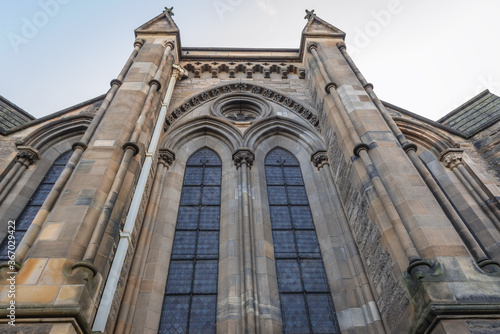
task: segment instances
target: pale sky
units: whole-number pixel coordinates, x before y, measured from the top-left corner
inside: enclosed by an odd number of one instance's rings
[[[302,29],[305,25],[305,9],[314,9],[318,16],[347,33],[347,50],[381,99],[434,120],[438,119],[485,89],[500,96],[500,0],[315,0],[309,1],[263,0],[172,0],[166,1],[96,0],[2,0],[0,7],[0,72],[2,76],[0,94],[38,118],[106,93],[109,88],[109,82],[117,76],[133,48],[134,29],[161,13],[165,6],[174,7],[174,18],[181,31],[181,42],[184,47],[205,47],[298,48]]]

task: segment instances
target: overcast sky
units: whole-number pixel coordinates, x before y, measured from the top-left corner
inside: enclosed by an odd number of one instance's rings
[[[156,0],[144,1],[120,0],[2,0],[0,10],[0,94],[35,116],[40,117],[74,105],[107,92],[110,81],[116,77],[133,49],[134,29],[161,13],[165,6],[174,7],[174,18],[181,31],[181,40],[184,47],[204,46],[269,48],[284,47],[298,48],[301,32],[306,23],[304,9],[314,9],[318,16],[347,33],[347,50],[381,99],[434,120],[439,118],[485,89],[500,96],[500,0],[319,0],[301,1],[277,0],[172,0],[168,2]]]

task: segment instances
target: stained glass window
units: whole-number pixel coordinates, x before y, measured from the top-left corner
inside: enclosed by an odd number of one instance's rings
[[[65,166],[71,157],[73,151],[68,151],[57,158],[52,165],[44,177],[42,181],[15,222],[15,241],[16,249],[19,244],[49,193],[55,183],[62,172]],[[5,238],[0,246],[0,263],[8,260],[8,250],[7,238]]]
[[[276,148],[269,153],[265,160],[266,177],[272,229],[279,292],[284,333],[340,333],[322,259],[299,163],[293,155],[281,148]]]
[[[215,333],[216,326],[217,286],[218,273],[221,177],[221,161],[217,154],[209,149],[205,148],[193,154],[187,161],[179,209],[167,282],[161,317],[159,333]]]

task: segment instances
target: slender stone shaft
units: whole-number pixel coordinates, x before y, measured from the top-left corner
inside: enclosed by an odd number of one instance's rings
[[[367,171],[387,213],[393,227],[404,250],[409,263],[421,260],[421,258],[398,212],[378,174],[368,154],[368,146],[362,143],[338,95],[335,89],[335,84],[331,82],[330,78],[320,58],[316,49],[317,46],[313,44],[309,49],[313,56],[324,79],[328,84],[326,90],[333,99],[336,106],[342,118],[344,125],[349,131],[352,141],[360,149],[355,149],[355,153],[359,156]]]
[[[249,191],[249,179],[248,175],[250,168],[253,163],[254,157],[253,153],[246,149],[240,149],[233,155],[233,159],[237,168],[239,169],[240,173],[241,199],[240,197],[241,215],[241,234],[243,257],[243,265],[242,304],[243,308],[242,310],[244,319],[243,324],[243,333],[258,333],[257,308],[257,298],[254,256],[255,252],[253,240],[254,233],[251,224],[250,194]]]
[[[376,303],[373,292],[372,292],[366,272],[362,269],[363,266],[360,255],[356,247],[351,248],[345,247],[347,255],[353,262],[353,266],[354,272],[352,276],[356,276],[359,277],[361,288],[361,294],[359,298],[362,303],[369,306],[370,315],[366,314],[367,310],[363,311],[367,324],[369,324],[371,319],[377,319],[373,324],[372,333],[382,333],[386,332],[383,325]],[[342,212],[338,215],[343,236],[345,236],[347,244],[355,244],[348,222],[343,210],[343,206],[337,191],[334,187],[335,183],[326,158],[321,164],[317,166],[323,181],[329,192],[328,200],[333,208]]]
[[[96,257],[102,240],[117,199],[133,156],[138,153],[138,149],[137,142],[142,131],[143,126],[148,116],[151,109],[152,101],[160,87],[158,80],[154,79],[150,82],[150,86],[147,97],[129,141],[124,144],[125,151],[110,191],[108,194],[104,207],[100,215],[88,246],[84,256],[83,261],[93,263]],[[167,60],[173,47],[173,43],[167,43],[160,65],[156,73],[155,78],[160,76],[166,66]]]
[[[396,124],[376,94],[373,89],[373,85],[369,84],[355,64],[347,52],[345,43],[342,42],[337,45],[344,58],[357,77],[361,84],[365,89],[373,103],[376,105],[377,109],[399,142],[404,147],[408,147],[405,151],[428,187],[431,191],[466,246],[475,260],[479,262],[489,258],[478,241],[474,237],[465,223],[460,217],[444,193],[416,153],[416,148],[410,144],[400,129]]]
[[[111,82],[111,87],[93,119],[83,136],[80,142],[73,144],[74,151],[70,159],[56,182],[51,190],[20,243],[16,253],[16,258],[19,263],[23,262],[31,247],[37,239],[42,227],[74,170],[96,130],[108,107],[119,88],[124,77],[130,68],[134,60],[144,43],[144,40],[136,40],[134,44],[134,49],[122,70],[117,78]]]

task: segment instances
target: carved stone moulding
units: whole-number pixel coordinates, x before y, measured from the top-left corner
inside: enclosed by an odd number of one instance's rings
[[[247,164],[247,166],[251,168],[253,164],[255,159],[255,155],[254,154],[250,149],[246,148],[241,148],[239,149],[233,153],[233,159],[234,163],[238,170],[240,168],[242,164]]]
[[[328,159],[327,152],[325,151],[318,151],[311,156],[311,160],[315,167],[319,170],[325,166],[325,165],[329,165],[329,161]]]
[[[449,148],[442,152],[440,157],[440,161],[442,162],[444,166],[450,169],[453,169],[457,167],[462,164],[463,164],[463,149],[461,149]]]
[[[286,63],[274,63],[260,62],[256,63],[246,62],[237,63],[233,62],[203,62],[197,61],[184,63],[183,66],[188,72],[193,73],[195,78],[201,78],[202,73],[210,73],[212,78],[217,78],[222,73],[227,73],[230,78],[235,78],[237,74],[241,74],[241,77],[248,78],[253,78],[255,73],[259,73],[264,75],[264,78],[271,78],[272,73],[280,74],[282,79],[289,79],[290,75],[297,75],[297,79],[305,79],[306,75],[305,69],[302,64]]]
[[[158,154],[159,158],[159,162],[163,163],[164,165],[168,167],[172,165],[175,160],[175,154],[172,150],[165,148],[161,148],[163,149],[160,149]]]
[[[211,106],[211,115],[218,117],[222,117],[229,121],[241,126],[245,126],[254,121],[270,115],[271,111],[271,107],[268,101],[280,104],[284,107],[297,114],[309,123],[319,131],[321,130],[319,117],[309,110],[309,107],[289,96],[285,96],[281,93],[249,82],[244,83],[240,82],[235,82],[217,86],[189,98],[173,108],[166,117],[164,129],[167,131],[169,127],[195,107],[218,98]]]
[[[21,159],[29,165],[31,165],[35,163],[39,160],[40,160],[40,153],[36,149],[29,146],[18,146],[17,148],[19,152],[17,156],[17,157],[20,161]]]

